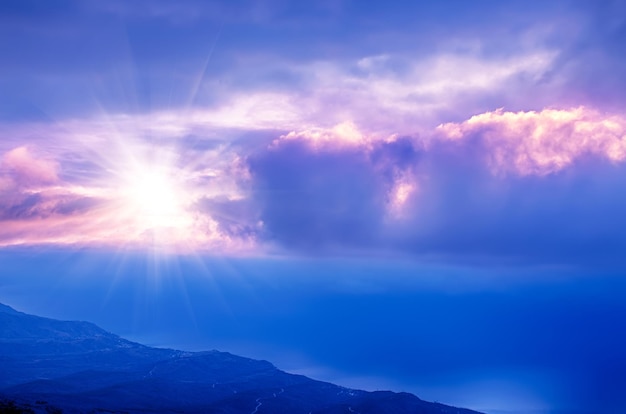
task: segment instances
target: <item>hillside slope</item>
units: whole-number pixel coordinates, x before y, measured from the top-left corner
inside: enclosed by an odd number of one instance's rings
[[[125,340],[90,323],[61,321],[25,314],[0,303],[0,395],[4,402],[0,410],[20,409],[24,412],[102,412],[155,413],[159,412],[249,414],[277,413],[328,414],[342,413],[447,414],[471,414],[476,412],[424,401],[411,394],[385,391],[373,392],[354,390],[280,371],[269,362],[250,359],[219,351],[191,352],[153,348]],[[13,408],[8,407],[9,402],[16,404]]]

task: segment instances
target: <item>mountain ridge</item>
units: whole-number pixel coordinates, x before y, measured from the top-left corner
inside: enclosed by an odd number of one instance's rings
[[[474,411],[424,401],[409,393],[355,390],[281,371],[268,361],[256,360],[216,350],[195,352],[150,347],[124,339],[89,322],[56,320],[23,313],[0,303],[0,362],[4,368],[0,372],[0,395],[7,401],[13,401],[26,412],[103,412],[148,413],[166,412],[239,414],[292,413],[314,414],[361,413],[478,414]]]

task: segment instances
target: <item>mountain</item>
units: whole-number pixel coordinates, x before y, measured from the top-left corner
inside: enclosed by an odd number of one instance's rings
[[[281,371],[268,362],[250,359],[219,351],[193,352],[153,348],[126,340],[87,322],[61,321],[25,314],[0,303],[0,412],[55,413],[149,413],[166,412],[189,413],[252,414],[274,413],[331,414],[407,413],[420,414],[471,414],[477,412],[424,401],[411,394],[385,391],[368,392],[350,389]]]

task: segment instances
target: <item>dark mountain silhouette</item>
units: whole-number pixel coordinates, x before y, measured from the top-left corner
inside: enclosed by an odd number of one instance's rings
[[[219,351],[191,352],[153,348],[126,340],[87,322],[61,321],[25,314],[0,303],[0,412],[62,413],[153,413],[157,412],[247,414],[280,413],[309,414],[368,413],[470,414],[474,411],[423,401],[411,394],[385,391],[369,392],[350,389],[281,371],[268,362],[245,358]]]

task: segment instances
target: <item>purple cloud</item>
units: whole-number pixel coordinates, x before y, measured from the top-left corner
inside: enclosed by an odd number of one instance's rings
[[[574,257],[583,260],[614,257],[626,240],[612,231],[614,224],[621,221],[619,211],[626,206],[626,199],[612,190],[622,185],[624,150],[624,122],[620,116],[603,116],[592,110],[579,108],[571,110],[545,110],[540,112],[514,113],[499,111],[478,115],[462,123],[441,125],[430,137],[387,137],[377,141],[351,130],[352,135],[330,130],[286,134],[265,149],[249,157],[251,181],[250,205],[256,207],[263,225],[261,236],[289,249],[307,252],[398,251],[420,256],[499,258],[505,260],[567,261]]]

